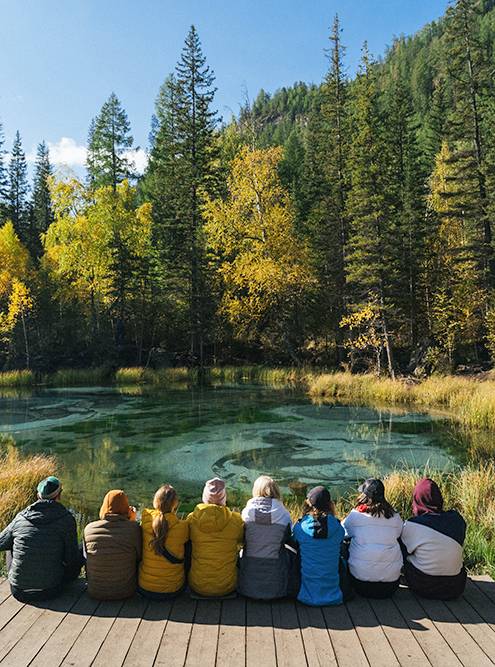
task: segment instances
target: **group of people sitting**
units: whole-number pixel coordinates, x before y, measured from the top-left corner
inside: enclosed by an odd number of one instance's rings
[[[88,594],[99,600],[125,599],[137,593],[157,601],[176,596],[188,588],[193,597],[224,598],[239,594],[262,601],[291,596],[310,606],[337,605],[351,597],[354,591],[365,597],[382,598],[393,596],[402,576],[409,587],[423,597],[452,600],[462,594],[466,580],[462,549],[467,525],[456,510],[444,511],[442,493],[435,482],[426,478],[417,483],[413,495],[413,516],[404,522],[386,499],[384,485],[379,479],[367,479],[360,487],[356,505],[342,522],[337,519],[329,490],[319,485],[308,492],[300,519],[293,524],[276,482],[265,474],[255,481],[250,499],[240,514],[228,508],[225,482],[217,477],[205,483],[202,500],[186,518],[178,517],[179,498],[174,487],[166,483],[155,492],[152,509],[143,509],[140,525],[136,520],[136,512],[121,489],[107,492],[100,510],[100,519],[85,526],[82,550],[78,544],[75,518],[61,503],[62,488],[59,480],[51,476],[38,485],[38,500],[20,513],[0,534],[0,550],[7,550],[8,576],[13,596],[24,602],[37,601],[59,595],[65,583],[78,577],[85,562]]]

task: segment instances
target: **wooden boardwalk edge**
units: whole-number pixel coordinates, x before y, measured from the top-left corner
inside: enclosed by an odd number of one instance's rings
[[[124,602],[98,602],[89,598],[81,581],[71,587],[59,598],[43,605],[23,605],[11,596],[7,580],[0,580],[0,666],[19,667],[93,666],[98,667],[180,667],[184,665],[240,667],[301,666],[363,667],[368,666],[476,666],[495,665],[495,582],[488,576],[471,576],[462,599],[445,602],[421,599],[403,587],[390,600],[368,600],[358,597],[340,607],[312,608],[288,599],[266,603],[239,598],[225,601],[195,601],[185,595],[165,603],[144,600],[138,596]]]

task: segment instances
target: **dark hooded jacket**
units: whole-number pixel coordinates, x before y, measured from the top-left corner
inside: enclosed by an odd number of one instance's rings
[[[54,589],[62,585],[64,580],[74,578],[81,566],[81,558],[78,546],[76,524],[74,517],[60,502],[53,500],[38,500],[16,515],[12,522],[0,533],[0,550],[12,550],[12,561],[8,576],[10,585],[21,591],[42,591]]]

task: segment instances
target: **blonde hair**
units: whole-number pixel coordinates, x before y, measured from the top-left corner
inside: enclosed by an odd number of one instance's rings
[[[252,494],[253,497],[259,497],[274,498],[280,500],[281,496],[280,489],[277,483],[270,477],[266,475],[260,475],[255,481],[253,485]]]
[[[177,494],[173,486],[165,484],[156,491],[153,501],[153,507],[160,513],[152,519],[152,531],[154,536],[150,541],[149,546],[154,550],[156,554],[161,555],[168,533],[168,523],[164,516],[167,513],[173,512],[177,508],[178,502]]]

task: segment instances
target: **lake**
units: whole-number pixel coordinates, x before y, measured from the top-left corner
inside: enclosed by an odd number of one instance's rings
[[[87,516],[95,516],[106,490],[123,487],[134,504],[149,506],[154,492],[163,482],[175,485],[186,509],[199,498],[205,479],[218,475],[227,481],[228,489],[247,494],[254,479],[263,472],[274,476],[287,493],[295,482],[310,485],[325,483],[334,491],[353,487],[357,481],[371,475],[381,475],[402,464],[448,470],[459,460],[456,432],[448,420],[420,413],[338,405],[314,405],[301,393],[251,385],[221,386],[215,387],[163,389],[101,387],[65,389],[48,389],[0,398],[0,431],[10,435],[25,453],[43,452],[55,454],[63,465],[62,473],[66,503]]]

